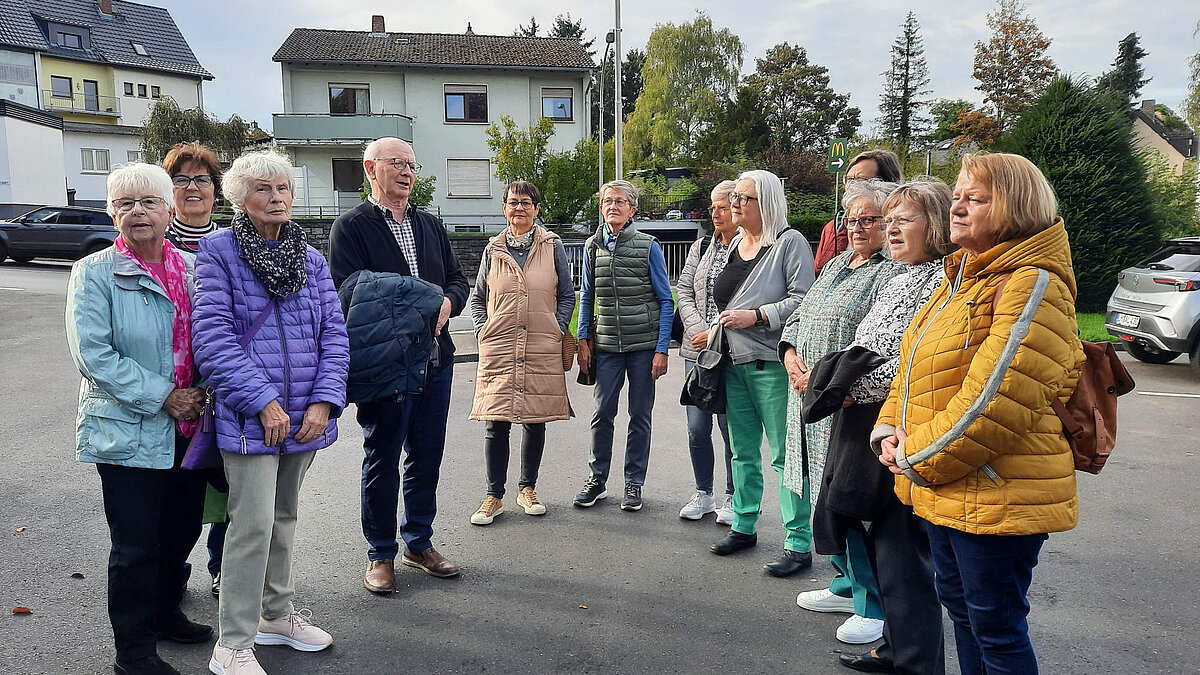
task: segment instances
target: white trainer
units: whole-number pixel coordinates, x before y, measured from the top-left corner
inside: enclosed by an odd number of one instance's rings
[[[256,660],[253,648],[249,648],[236,650],[224,647],[218,643],[214,648],[209,664],[209,671],[216,675],[267,675]]]
[[[702,491],[697,491],[692,497],[690,501],[680,510],[679,514],[680,518],[690,520],[699,520],[706,514],[716,511],[715,499],[713,495]]]
[[[311,623],[311,614],[302,614],[305,610],[272,620],[260,618],[258,629],[254,642],[259,645],[286,645],[299,651],[310,652],[320,651],[330,646],[333,640],[329,633]]]
[[[865,644],[880,639],[883,635],[884,620],[872,619],[857,615],[852,615],[836,630],[836,636],[839,641],[851,644]]]
[[[720,505],[716,510],[716,523],[723,525],[731,525],[735,515],[732,505],[732,495],[726,494],[723,498]]]
[[[839,612],[854,613],[854,605],[853,598],[846,598],[835,594],[828,589],[818,589],[820,590],[807,591],[799,593],[796,601],[798,606],[804,609],[817,612]]]

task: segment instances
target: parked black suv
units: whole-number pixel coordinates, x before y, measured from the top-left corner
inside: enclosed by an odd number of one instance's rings
[[[112,245],[117,234],[110,216],[104,210],[78,207],[42,207],[7,221],[0,221],[0,264],[8,257],[18,262],[27,262],[35,258],[51,258],[75,260]]]

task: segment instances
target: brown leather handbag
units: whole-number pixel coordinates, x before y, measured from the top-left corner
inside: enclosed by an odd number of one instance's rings
[[[575,362],[578,345],[578,341],[569,328],[563,333],[562,344],[562,357],[564,372],[569,372]]]

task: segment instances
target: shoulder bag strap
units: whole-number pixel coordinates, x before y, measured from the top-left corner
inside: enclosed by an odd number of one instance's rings
[[[269,315],[273,312],[276,306],[276,298],[272,297],[267,306],[255,319],[245,334],[238,339],[238,343],[243,349],[247,347],[252,338],[257,334],[264,324]]]

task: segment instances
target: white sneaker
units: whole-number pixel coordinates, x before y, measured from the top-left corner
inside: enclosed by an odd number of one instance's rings
[[[880,639],[883,635],[884,620],[872,619],[857,615],[852,615],[836,630],[836,636],[839,641],[851,644],[865,644]]]
[[[827,589],[818,589],[820,590],[807,591],[799,593],[796,601],[798,606],[807,610],[818,612],[839,612],[854,613],[854,603],[853,598],[846,598],[835,594]]]
[[[679,514],[680,518],[690,520],[700,520],[706,513],[711,513],[715,511],[715,499],[713,495],[702,491],[697,491],[686,505],[680,510]]]
[[[732,495],[726,494],[723,498],[720,505],[716,510],[716,523],[723,525],[731,525],[735,515],[732,505]]]
[[[329,647],[333,640],[329,633],[311,623],[311,614],[305,615],[300,612],[295,612],[290,615],[271,620],[260,618],[258,629],[254,642],[259,645],[286,645],[303,652],[317,652]]]
[[[256,660],[253,648],[236,650],[224,647],[218,643],[214,649],[209,664],[209,671],[216,675],[267,675]]]

